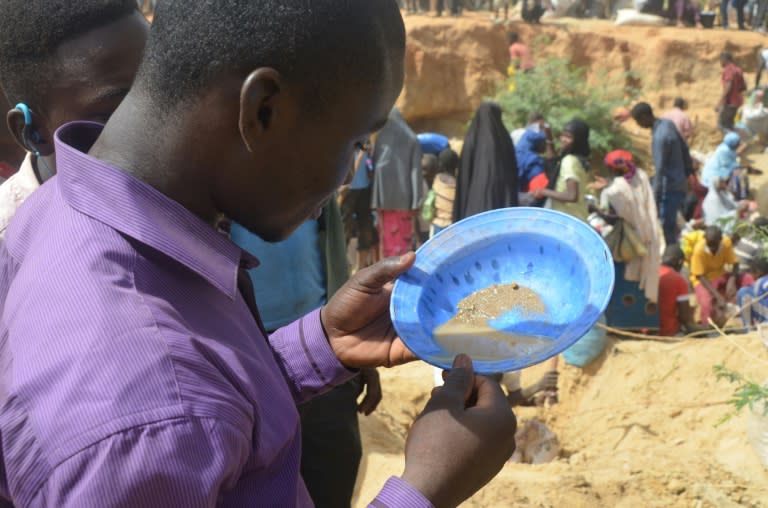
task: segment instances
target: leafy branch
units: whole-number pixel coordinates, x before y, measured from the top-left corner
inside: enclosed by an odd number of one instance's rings
[[[764,386],[751,380],[746,378],[741,374],[735,371],[729,369],[720,363],[714,367],[718,381],[725,380],[732,384],[737,385],[735,390],[729,403],[734,407],[734,411],[727,414],[721,419],[718,425],[724,423],[740,412],[743,408],[748,407],[754,411],[756,406],[759,408],[759,404],[762,404],[762,415],[768,415],[768,385]]]
[[[531,72],[514,72],[502,86],[494,99],[503,108],[506,127],[512,130],[524,126],[531,111],[538,111],[546,117],[555,132],[560,132],[563,126],[574,117],[579,117],[591,125],[590,141],[596,156],[601,156],[611,150],[620,148],[631,149],[631,140],[625,130],[618,127],[612,119],[616,108],[629,105],[639,97],[636,75],[630,72],[610,76],[603,71],[596,73],[591,80],[587,78],[586,68],[574,65],[564,58],[548,58],[537,62],[536,67]],[[546,44],[546,39],[537,39],[534,44]]]
[[[731,235],[737,235],[741,238],[747,238],[759,244],[760,248],[756,255],[759,257],[765,257],[768,253],[768,227],[762,226],[757,226],[748,221],[739,220],[737,217],[730,216],[717,219],[717,225],[721,228],[724,233]]]

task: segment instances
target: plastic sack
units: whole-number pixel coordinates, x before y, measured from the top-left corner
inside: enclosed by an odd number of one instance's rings
[[[634,228],[623,220],[618,220],[613,226],[610,232],[605,235],[604,239],[610,250],[614,260],[620,263],[626,263],[632,261],[633,259],[647,255],[647,251]]]
[[[650,14],[645,14],[633,9],[620,9],[617,13],[615,25],[620,26],[665,26],[667,22],[663,17]]]
[[[742,109],[742,119],[745,126],[753,135],[761,134],[765,135],[768,134],[768,110],[760,103],[749,106],[744,106]]]
[[[754,407],[750,413],[747,420],[747,431],[748,437],[756,453],[764,466],[768,467],[768,415],[763,413],[763,404],[758,402]]]
[[[576,366],[580,368],[584,368],[600,356],[607,346],[606,331],[596,325],[592,327],[589,332],[563,353],[564,359],[567,364]],[[606,321],[604,314],[597,322],[605,325]]]
[[[518,426],[515,438],[516,442],[516,447],[515,451],[510,459],[510,462],[528,464],[542,464],[550,462],[558,456],[560,449],[559,441],[557,437],[544,423],[539,420],[534,418]]]
[[[552,10],[547,11],[544,16],[546,18],[555,18],[566,17],[571,14],[574,9],[578,4],[577,0],[551,0]]]

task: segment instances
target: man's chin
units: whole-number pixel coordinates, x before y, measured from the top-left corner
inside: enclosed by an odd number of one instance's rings
[[[285,240],[303,224],[308,221],[319,219],[322,213],[322,208],[316,208],[318,209],[303,220],[291,225],[285,225],[282,227],[273,224],[272,227],[266,227],[263,225],[250,225],[250,226],[240,223],[244,227],[249,231],[259,237],[266,242],[271,243],[276,243]]]
[[[270,243],[277,243],[287,239],[289,237],[305,222],[309,220],[315,220],[311,217],[294,225],[282,229],[278,229],[263,231],[256,233],[263,241]]]

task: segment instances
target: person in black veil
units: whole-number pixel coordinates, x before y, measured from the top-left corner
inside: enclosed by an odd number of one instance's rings
[[[518,173],[514,146],[509,133],[503,124],[501,107],[496,103],[486,102],[481,105],[475,114],[464,141],[458,174],[454,210],[454,222],[468,217],[486,211],[518,205]]]

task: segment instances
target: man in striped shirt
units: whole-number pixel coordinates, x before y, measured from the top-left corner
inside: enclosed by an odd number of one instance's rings
[[[312,506],[299,472],[301,445],[297,405],[349,380],[359,367],[391,367],[414,359],[394,330],[388,313],[392,280],[413,266],[412,252],[359,272],[324,306],[268,336],[262,324],[247,270],[259,263],[215,229],[223,215],[269,241],[280,241],[319,212],[348,174],[354,147],[383,125],[402,86],[406,31],[393,0],[227,0],[166,0],[159,3],[135,85],[106,124],[74,121],[56,132],[57,175],[35,192],[16,215],[0,248],[0,506],[68,508],[192,508],[264,506]],[[499,472],[514,449],[515,420],[497,383],[473,374],[470,359],[462,355],[409,433],[403,475],[389,479],[371,506],[421,508],[458,506]]]
[[[751,271],[756,280],[754,284],[740,289],[737,293],[737,300],[738,304],[741,309],[741,315],[744,326],[748,327],[768,321],[768,259],[761,257],[755,257],[751,263]]]

